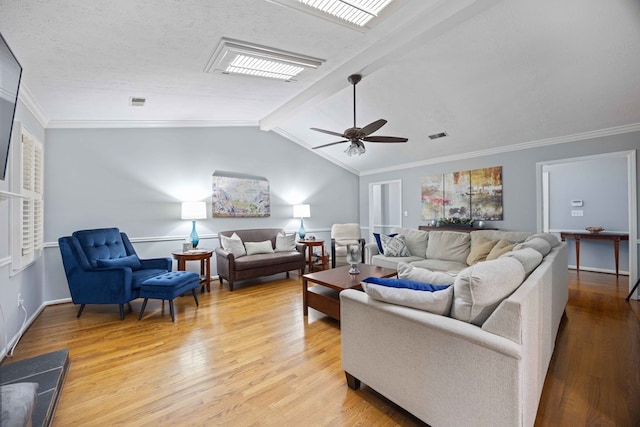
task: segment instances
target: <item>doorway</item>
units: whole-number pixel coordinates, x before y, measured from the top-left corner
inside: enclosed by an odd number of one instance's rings
[[[393,227],[402,227],[402,180],[388,181],[369,183],[369,237],[368,241],[373,241],[373,233],[390,234]]]
[[[617,223],[621,229],[612,231],[629,232],[628,251],[629,291],[633,287],[638,275],[637,205],[636,192],[636,150],[617,152],[537,163],[537,227],[540,231],[556,233],[568,226],[562,218],[585,215],[594,218],[607,218],[614,215],[612,204],[621,208],[624,220],[618,219]],[[622,191],[616,191],[610,187],[602,189],[589,188],[587,192],[591,198],[591,203],[582,206],[583,201],[579,191],[585,192],[584,188],[579,190],[580,184],[575,184],[576,189],[571,188],[559,199],[551,172],[569,174],[564,176],[573,177],[582,165],[587,166],[589,177],[601,175],[602,181],[610,179],[614,171],[619,175],[617,188],[622,188]],[[569,231],[584,231],[584,225],[579,218],[573,218],[572,224],[580,224],[578,229]],[[616,193],[618,198],[615,203],[608,202],[604,199],[612,195],[608,193]],[[593,215],[600,208],[600,214]],[[580,177],[576,177],[576,182],[580,182]],[[558,212],[564,211],[564,213],[558,216]],[[639,297],[637,292],[633,298]],[[593,223],[588,225],[602,225]],[[598,194],[602,195],[599,199]]]

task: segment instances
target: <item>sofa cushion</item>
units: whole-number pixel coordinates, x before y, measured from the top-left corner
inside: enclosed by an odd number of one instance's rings
[[[240,237],[234,232],[231,237],[223,236],[225,235],[220,235],[220,238],[223,249],[232,253],[233,253],[236,258],[246,255],[246,250]]]
[[[293,263],[299,261],[302,254],[296,250],[295,252],[285,252],[265,254],[259,254],[248,256],[243,256],[235,260],[235,270],[240,271],[255,269],[263,267],[271,267],[274,265]]]
[[[398,263],[397,269],[398,273],[398,278],[417,282],[428,283],[435,285],[452,285],[455,280],[455,275],[448,274],[440,271],[432,271],[428,269],[416,267],[413,265],[405,263]]]
[[[520,261],[510,257],[506,257],[495,260],[481,262],[465,269],[458,274],[454,283],[454,298],[450,315],[455,319],[481,326],[503,299],[509,296],[514,290],[518,288],[525,278],[525,271]]]
[[[413,256],[401,257],[390,257],[383,255],[374,255],[371,259],[372,266],[374,265],[386,268],[396,269],[399,262],[400,263],[412,263],[417,262],[423,260],[423,258]]]
[[[541,253],[543,257],[547,255],[551,250],[551,246],[545,239],[538,237],[532,239],[522,243],[520,243],[513,248],[513,252],[514,251],[526,248],[532,248]]]
[[[379,233],[373,233],[374,238],[376,241],[377,246],[379,254],[385,255],[384,254],[384,250],[382,246],[381,238],[381,234]],[[397,233],[393,233],[386,236],[390,237],[394,237],[397,236]]]
[[[514,243],[506,239],[500,239],[496,244],[491,250],[487,256],[485,260],[491,260],[499,258],[502,255],[510,251],[515,247],[517,243]]]
[[[391,232],[404,236],[406,246],[409,251],[411,256],[416,256],[421,258],[425,258],[429,236],[428,232],[420,230],[398,227],[394,227]]]
[[[270,240],[258,242],[245,242],[244,244],[246,251],[246,255],[265,254],[274,253],[274,248],[273,250],[272,244]]]
[[[524,241],[526,242],[535,238],[541,238],[545,240],[550,244],[551,248],[553,248],[559,245],[560,241],[557,236],[551,233],[539,233],[531,235]]]
[[[467,257],[466,261],[468,265],[472,265],[485,260],[487,256],[490,252],[493,247],[499,242],[497,241],[488,239],[481,236],[477,239],[471,240],[470,254]]]
[[[135,271],[140,269],[142,265],[137,255],[130,255],[117,258],[107,259],[96,259],[97,267],[102,268],[113,268],[128,267]]]
[[[403,235],[399,235],[392,237],[381,235],[381,241],[385,256],[394,257],[404,257],[411,256],[411,254],[406,246],[404,237]]]
[[[286,233],[279,233],[276,237],[276,243],[275,252],[290,252],[296,250],[296,234],[287,235]]]
[[[365,291],[371,298],[388,303],[409,307],[429,312],[440,315],[445,315],[449,313],[453,297],[453,286],[436,286],[428,284],[400,279],[390,279],[368,278],[362,282],[362,286]]]
[[[463,232],[441,231],[430,231],[426,254],[426,258],[448,261],[453,261],[466,264],[466,260],[470,251],[470,237],[469,233]]]
[[[532,248],[524,248],[522,249],[508,252],[502,255],[500,258],[511,257],[518,260],[522,264],[525,271],[525,275],[527,276],[542,262],[543,256],[539,252]]]
[[[413,266],[430,270],[435,271],[445,272],[449,273],[456,274],[469,266],[464,262],[450,261],[435,259],[421,259],[421,260],[410,262]]]

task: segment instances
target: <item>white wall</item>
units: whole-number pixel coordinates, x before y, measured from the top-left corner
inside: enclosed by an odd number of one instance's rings
[[[299,228],[299,220],[293,218],[293,204],[305,202],[311,205],[311,217],[304,220],[307,232],[328,240],[332,223],[358,222],[358,177],[274,133],[261,131],[257,128],[234,127],[227,128],[82,129],[48,129],[45,180],[45,207],[46,275],[45,300],[58,300],[69,296],[56,239],[80,229],[116,226],[128,234],[141,257],[171,257],[171,251],[181,248],[182,240],[191,232],[191,222],[180,220],[180,202],[194,200],[210,201],[212,172],[219,170],[263,176],[270,180],[271,216],[267,218],[210,218],[196,222],[202,247],[218,247],[217,232],[232,229],[282,227],[294,232]],[[197,263],[189,263],[189,269],[197,269]],[[208,202],[208,216],[212,214]]]
[[[12,270],[10,252],[11,223],[9,214],[13,203],[18,203],[20,199],[10,198],[4,199],[0,198],[0,305],[4,320],[0,318],[0,360],[4,357],[9,346],[16,340],[26,318],[27,322],[36,316],[43,304],[43,288],[44,260],[40,259],[23,271],[15,273]],[[44,128],[19,99],[16,112],[15,120],[22,122],[27,129],[43,143],[46,152],[46,146]],[[10,191],[10,184],[11,164],[9,164],[6,181],[0,181],[0,190]],[[25,313],[17,305],[19,293],[24,301]],[[12,144],[11,151],[16,147]]]
[[[404,227],[414,228],[427,223],[420,218],[421,207],[420,192],[421,180],[423,176],[496,166],[503,166],[503,199],[504,221],[487,222],[487,226],[508,230],[537,231],[536,164],[540,162],[630,150],[637,150],[640,146],[640,131],[611,136],[566,143],[453,161],[364,176],[360,180],[360,222],[368,224],[368,183],[398,179],[402,180],[402,198],[403,210],[408,211],[408,216],[403,218]],[[620,173],[615,165],[604,164],[592,169],[589,173],[599,176]],[[617,197],[626,199],[626,186],[615,186],[607,190]],[[605,259],[610,261],[604,267],[614,270],[612,248],[602,248]],[[628,258],[620,261],[620,265],[628,268]],[[640,175],[636,173],[637,189],[640,189]],[[587,258],[583,261],[581,256],[581,266],[589,267]],[[625,246],[624,256],[628,257]]]

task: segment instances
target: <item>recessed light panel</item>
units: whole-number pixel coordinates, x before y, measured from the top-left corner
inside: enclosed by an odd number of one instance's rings
[[[290,7],[320,16],[342,23],[359,28],[367,27],[368,23],[379,16],[383,9],[394,0],[268,0],[274,3]]]

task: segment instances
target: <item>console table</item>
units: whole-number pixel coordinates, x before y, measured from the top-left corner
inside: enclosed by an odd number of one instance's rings
[[[579,272],[580,252],[580,244],[581,240],[608,240],[613,241],[614,247],[614,252],[616,276],[619,276],[619,245],[620,241],[626,241],[630,239],[627,233],[621,233],[601,232],[597,233],[583,232],[560,232],[561,240],[565,242],[565,239],[575,239],[576,263],[576,271]]]

